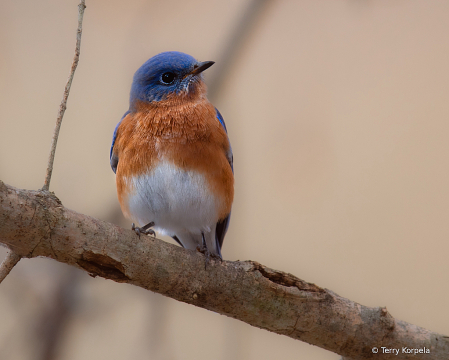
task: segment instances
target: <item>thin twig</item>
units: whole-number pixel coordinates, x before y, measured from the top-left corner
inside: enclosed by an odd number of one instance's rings
[[[42,189],[44,191],[48,191],[52,174],[56,147],[60,129],[62,121],[67,105],[67,101],[75,71],[77,67],[79,59],[80,53],[81,38],[82,32],[82,23],[83,19],[84,11],[86,7],[85,0],[81,0],[80,4],[78,6],[79,10],[78,17],[78,26],[76,40],[76,44],[75,53],[71,68],[71,71],[64,90],[63,97],[60,105],[53,136],[49,158],[47,168],[46,176],[44,185]]]
[[[0,283],[3,281],[10,272],[14,266],[18,263],[21,258],[22,257],[10,249],[7,254],[5,259],[3,261],[0,266]]]
[[[232,32],[227,43],[223,48],[222,52],[218,59],[220,59],[216,66],[214,76],[209,83],[208,92],[209,97],[212,101],[216,98],[222,87],[223,81],[243,48],[243,45],[248,36],[254,28],[269,3],[273,2],[270,0],[252,0],[247,7],[237,25]]]

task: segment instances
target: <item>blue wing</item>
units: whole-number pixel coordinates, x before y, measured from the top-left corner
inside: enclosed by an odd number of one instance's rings
[[[224,119],[219,111],[215,108],[217,116],[217,118],[227,133],[227,130],[226,125]],[[226,153],[227,158],[233,172],[233,157],[232,148],[230,144],[230,148],[227,154]]]
[[[229,226],[231,214],[230,212],[225,218],[217,222],[216,227],[216,232],[215,236],[217,244],[217,248],[220,249],[220,255],[221,253],[221,248],[227,231]],[[231,145],[227,154],[226,153],[227,158],[233,172],[233,155]],[[216,108],[217,118],[227,133],[225,122],[220,112]]]
[[[118,156],[113,153],[113,149],[116,139],[117,135],[117,131],[119,126],[124,118],[131,112],[129,111],[127,111],[123,116],[119,122],[116,126],[114,131],[113,136],[112,142],[110,150],[110,164],[113,171],[115,174],[118,164],[118,160],[119,162]]]
[[[221,114],[218,110],[219,109],[215,108],[217,114],[217,118],[222,126],[223,126],[227,134],[227,129],[223,118]]]

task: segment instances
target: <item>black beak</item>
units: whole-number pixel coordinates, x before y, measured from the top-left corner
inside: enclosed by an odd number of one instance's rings
[[[213,61],[206,61],[204,62],[200,62],[196,64],[195,64],[193,69],[190,73],[190,75],[197,75],[199,74],[210,67],[216,62]]]

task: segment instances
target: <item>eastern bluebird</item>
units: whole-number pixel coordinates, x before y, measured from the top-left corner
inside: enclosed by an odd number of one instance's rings
[[[201,73],[215,63],[211,61],[199,62],[189,55],[179,52],[164,52],[151,58],[138,69],[134,76],[130,94],[130,106],[115,129],[110,152],[110,164],[116,176],[117,192],[123,215],[143,227],[133,227],[137,233],[154,234],[152,227],[159,232],[170,236],[186,249],[203,249],[209,254],[221,257],[221,248],[229,224],[234,192],[233,156],[224,120],[220,113],[206,98],[206,87]]]

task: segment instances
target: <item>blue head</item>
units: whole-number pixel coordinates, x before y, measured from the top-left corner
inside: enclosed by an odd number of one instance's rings
[[[198,93],[198,89],[202,84],[202,72],[214,64],[212,61],[199,62],[191,56],[180,52],[163,52],[151,58],[142,65],[136,72],[133,79],[130,96],[130,110],[134,108],[136,101],[149,102],[157,102],[165,99],[171,95],[188,95],[192,96]]]

